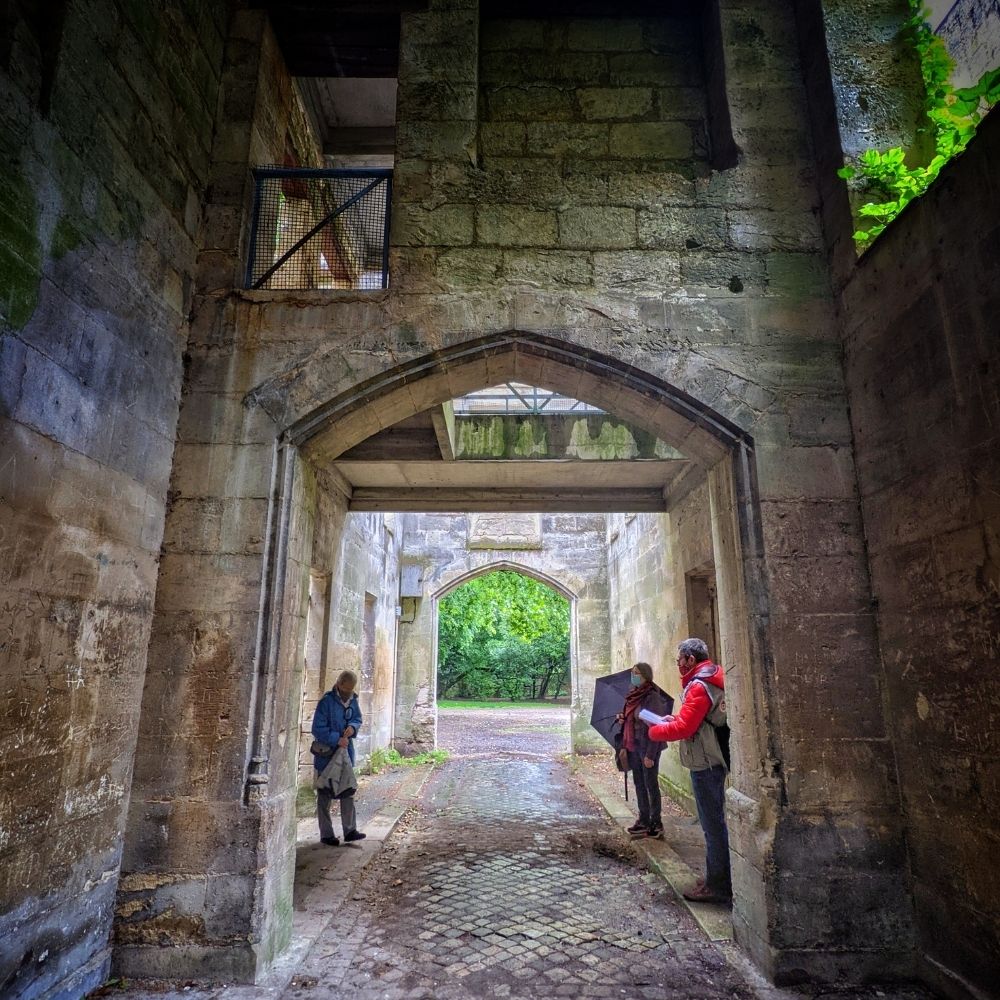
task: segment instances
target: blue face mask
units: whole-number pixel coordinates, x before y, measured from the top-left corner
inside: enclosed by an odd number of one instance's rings
[[[630,683],[632,687],[637,687],[641,686],[644,682],[644,678],[640,675],[632,674],[630,679]]]

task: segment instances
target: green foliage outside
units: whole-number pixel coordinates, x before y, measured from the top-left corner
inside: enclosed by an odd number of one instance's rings
[[[438,749],[410,756],[403,756],[395,748],[377,748],[371,752],[366,762],[365,772],[369,774],[378,774],[392,767],[403,766],[418,766],[432,763],[436,764],[443,763],[448,757],[448,750]]]
[[[908,0],[912,12],[904,28],[919,56],[926,95],[925,104],[926,123],[921,130],[933,138],[935,154],[927,165],[910,167],[906,163],[906,151],[899,146],[883,151],[868,149],[861,154],[856,164],[843,167],[837,174],[850,182],[852,190],[870,198],[858,208],[859,227],[853,236],[860,250],[866,249],[909,202],[923,194],[948,162],[966,148],[983,116],[1000,100],[1000,67],[987,71],[973,87],[955,89],[950,83],[954,62],[940,38],[934,34],[926,19],[928,12],[919,0]]]
[[[568,688],[570,603],[550,588],[533,579],[514,572],[496,571],[464,583],[439,603],[438,697],[466,700],[505,699],[512,702],[555,699]]]

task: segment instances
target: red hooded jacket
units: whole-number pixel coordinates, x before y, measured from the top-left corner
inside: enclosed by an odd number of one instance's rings
[[[712,701],[702,684],[694,684],[688,692],[678,712],[667,722],[649,727],[648,734],[650,739],[662,742],[670,742],[688,739],[694,736],[712,707]],[[700,679],[707,683],[724,690],[724,670],[709,660],[705,660],[695,665],[681,677],[684,689],[700,671],[714,667],[714,672]]]

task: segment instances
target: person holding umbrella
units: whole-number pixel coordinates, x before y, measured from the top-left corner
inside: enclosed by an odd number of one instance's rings
[[[661,693],[654,684],[652,667],[647,662],[638,662],[631,667],[630,685],[622,711],[617,717],[622,726],[622,764],[632,770],[639,816],[637,822],[627,829],[634,839],[662,839],[661,793],[658,781],[658,767],[663,744],[649,739],[648,726],[637,715],[642,708],[655,712],[662,711]]]

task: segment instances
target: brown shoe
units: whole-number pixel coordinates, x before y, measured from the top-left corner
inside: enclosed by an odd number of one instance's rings
[[[702,903],[717,904],[727,904],[731,903],[731,895],[716,891],[707,886],[703,881],[699,881],[692,888],[682,892],[683,898],[689,901]]]

